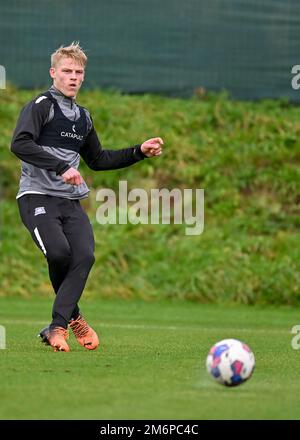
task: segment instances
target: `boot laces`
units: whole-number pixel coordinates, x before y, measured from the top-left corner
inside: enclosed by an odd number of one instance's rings
[[[89,330],[89,326],[85,320],[81,317],[77,318],[77,319],[70,323],[70,327],[71,327],[76,337],[82,338],[82,337],[86,336]]]

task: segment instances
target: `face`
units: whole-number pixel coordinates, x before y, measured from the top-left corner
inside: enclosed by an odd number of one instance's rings
[[[67,57],[62,57],[56,66],[50,68],[50,75],[53,80],[53,85],[66,96],[71,98],[75,98],[80,88],[84,78],[84,67],[80,64],[72,59]]]

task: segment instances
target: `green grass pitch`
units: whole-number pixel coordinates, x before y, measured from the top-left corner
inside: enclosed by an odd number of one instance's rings
[[[51,348],[41,344],[36,336],[39,330],[48,322],[52,304],[49,299],[32,299],[0,298],[0,324],[6,328],[6,349],[0,350],[1,393],[0,406],[0,419],[197,419],[300,419],[300,389],[299,370],[300,350],[293,350],[291,328],[300,322],[298,310],[290,308],[264,308],[240,306],[203,305],[186,302],[155,302],[84,299],[82,307],[86,318],[100,334],[101,348],[94,352],[85,351],[70,335],[70,353],[54,353]],[[256,356],[256,366],[252,379],[237,388],[226,388],[214,382],[206,372],[205,361],[207,353],[212,344],[220,339],[233,337],[242,340],[250,345]]]

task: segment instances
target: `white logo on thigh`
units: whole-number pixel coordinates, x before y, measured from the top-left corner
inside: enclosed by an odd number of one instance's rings
[[[46,211],[44,207],[37,207],[36,209],[35,207],[35,211],[34,216],[36,216],[42,214],[46,214]]]

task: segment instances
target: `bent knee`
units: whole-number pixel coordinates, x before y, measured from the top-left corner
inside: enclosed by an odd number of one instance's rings
[[[67,247],[59,247],[61,248],[57,248],[48,250],[47,255],[47,259],[49,263],[57,265],[69,265],[71,257],[71,253],[69,248]]]
[[[94,253],[90,252],[83,252],[85,253],[81,253],[78,257],[78,263],[87,267],[92,267],[95,261],[95,258]]]
[[[82,256],[83,260],[87,265],[91,267],[95,262],[95,257],[93,253],[87,253]]]

